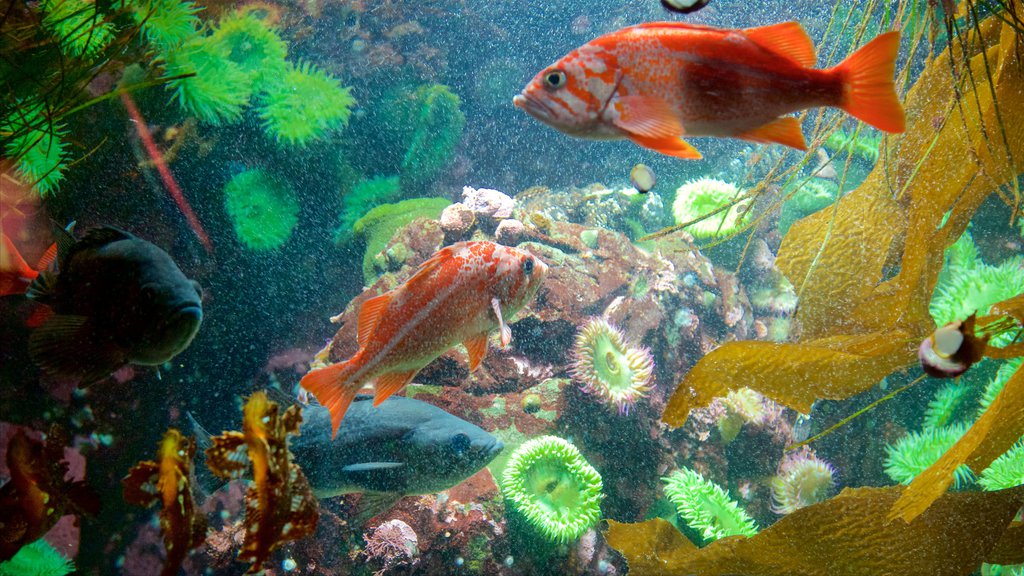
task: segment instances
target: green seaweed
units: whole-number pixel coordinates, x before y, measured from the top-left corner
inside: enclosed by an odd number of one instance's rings
[[[114,37],[114,25],[108,21],[108,16],[101,11],[97,3],[86,0],[41,0],[39,7],[43,14],[42,26],[54,36],[63,54],[72,57],[94,58],[111,43]]]
[[[65,145],[61,137],[67,133],[64,124],[50,121],[42,103],[22,105],[0,124],[0,132],[14,135],[5,141],[4,155],[15,160],[17,172],[25,181],[34,185],[36,190],[43,196],[51,194],[62,180],[65,167]]]

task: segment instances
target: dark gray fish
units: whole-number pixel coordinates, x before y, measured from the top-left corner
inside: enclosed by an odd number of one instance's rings
[[[324,498],[351,493],[378,493],[386,496],[385,501],[408,495],[436,493],[455,486],[487,465],[504,447],[502,442],[484,430],[428,403],[409,398],[393,396],[374,408],[371,395],[358,395],[349,408],[335,438],[331,439],[331,420],[329,410],[319,405],[303,405],[300,435],[290,438],[289,447],[294,457],[293,461],[303,470],[315,495]],[[200,449],[210,446],[209,434],[189,415]]]
[[[493,459],[503,448],[503,443],[486,431],[428,403],[404,397],[392,397],[374,408],[372,396],[359,395],[352,404],[335,438],[331,441],[331,418],[327,408],[312,405],[304,407],[301,435],[292,440],[290,446],[296,461],[305,473],[317,497],[327,497],[356,492],[376,492],[400,495],[429,494],[446,490],[476,473]]]
[[[77,378],[81,386],[102,379],[125,364],[160,365],[186,349],[199,329],[202,319],[201,287],[187,278],[164,250],[123,230],[106,226],[89,231],[78,241],[63,229],[56,229],[58,252],[56,269],[41,273],[28,289],[26,296],[50,307],[54,313],[30,336],[29,349],[34,361],[49,373]]]
[[[670,11],[685,14],[693,13],[699,11],[710,3],[710,0],[660,0],[663,7]]]

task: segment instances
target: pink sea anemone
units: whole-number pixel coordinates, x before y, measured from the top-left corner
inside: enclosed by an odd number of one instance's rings
[[[364,553],[369,560],[383,564],[383,568],[374,573],[377,576],[398,567],[403,566],[411,567],[418,563],[419,559],[418,538],[414,530],[402,520],[393,519],[379,525],[370,532],[364,535],[366,542]]]
[[[798,451],[787,455],[780,464],[778,473],[771,481],[773,501],[773,511],[784,516],[806,506],[825,500],[835,486],[835,471],[832,465],[815,455],[813,450],[806,447]]]
[[[601,398],[606,402],[617,407],[620,414],[627,414],[639,398],[645,397],[651,388],[651,382],[654,366],[653,358],[647,348],[631,346],[621,331],[603,318],[593,318],[578,333],[573,352],[574,361],[570,371],[573,378],[581,384],[584,390]]]

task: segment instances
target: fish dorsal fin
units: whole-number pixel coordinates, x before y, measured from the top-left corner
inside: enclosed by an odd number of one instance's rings
[[[807,148],[799,120],[794,117],[782,117],[750,131],[737,135],[738,138],[750,141],[764,143],[776,143],[784,145],[800,150],[806,150]]]
[[[57,248],[57,258],[58,266],[63,263],[76,245],[76,240],[73,234],[76,222],[72,222],[66,227],[62,227],[51,221],[52,234]]]
[[[410,279],[406,282],[406,286],[411,286],[419,283],[434,272],[447,261],[453,257],[455,244],[443,248],[421,264],[417,270]]]
[[[379,324],[385,310],[392,297],[392,292],[387,292],[383,294],[365,301],[360,308],[357,324],[357,341],[360,348],[365,347],[371,335]]]
[[[639,136],[631,136],[630,140],[643,147],[651,149],[666,155],[686,159],[700,159],[703,157],[698,150],[684,140],[678,137],[650,138]]]
[[[813,67],[817,60],[816,52],[813,42],[801,25],[794,21],[754,28],[748,28],[743,31],[746,36],[760,46],[782,56],[803,67]]]
[[[56,259],[58,247],[56,243],[52,243],[37,261],[35,269],[40,272],[49,269]]]
[[[88,230],[77,242],[84,247],[99,247],[116,241],[127,240],[135,238],[132,234],[118,228],[111,226],[104,226]]]
[[[616,125],[629,133],[650,138],[679,137],[683,132],[683,127],[679,119],[678,114],[667,101],[656,97],[640,95],[630,95],[616,98],[613,106],[618,113],[618,117],[612,119]]]
[[[487,354],[488,346],[488,335],[485,333],[469,339],[463,342],[469,357],[469,367],[470,371],[475,371]]]
[[[374,387],[375,391],[374,398],[374,406],[377,406],[386,399],[406,386],[414,377],[419,370],[404,372],[394,372],[382,375],[377,378]]]

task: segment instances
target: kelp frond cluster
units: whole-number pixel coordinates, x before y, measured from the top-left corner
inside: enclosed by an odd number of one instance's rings
[[[1024,124],[1012,120],[1024,116],[1024,7],[1019,0],[999,0],[986,16],[978,4],[968,0],[954,13],[918,13],[911,51],[918,49],[927,35],[929,49],[921,74],[906,96],[908,128],[904,135],[884,138],[877,162],[862,184],[832,206],[795,222],[783,240],[776,264],[797,289],[800,305],[795,317],[801,328],[799,340],[783,344],[751,341],[724,343],[700,360],[681,382],[662,416],[672,426],[684,424],[690,411],[744,386],[806,414],[819,399],[847,399],[867,390],[898,369],[918,370],[917,347],[937,329],[928,307],[945,262],[945,250],[961,237],[981,204],[992,196],[1006,206],[1007,222],[1014,225],[1022,199],[1017,177],[1024,157]],[[937,460],[915,476],[908,486],[849,489],[832,499],[798,510],[751,538],[723,540],[698,549],[658,520],[634,525],[611,524],[607,540],[630,559],[630,574],[828,574],[830,566],[842,566],[845,574],[928,573],[970,574],[983,562],[1014,565],[1024,562],[1024,554],[1017,541],[1020,525],[1010,524],[1024,500],[1024,487],[995,491],[947,492],[961,465],[977,476],[990,467],[988,485],[997,488],[1015,482],[1014,468],[1020,459],[1018,442],[1024,433],[1024,370],[1015,368],[985,410]],[[977,330],[993,337],[983,353],[989,358],[1004,359],[1023,356],[1024,294],[1009,294],[978,315]],[[914,3],[906,0],[884,8],[889,22],[903,21]],[[937,18],[945,20],[946,37],[936,39]],[[909,66],[898,75],[909,79]]]

